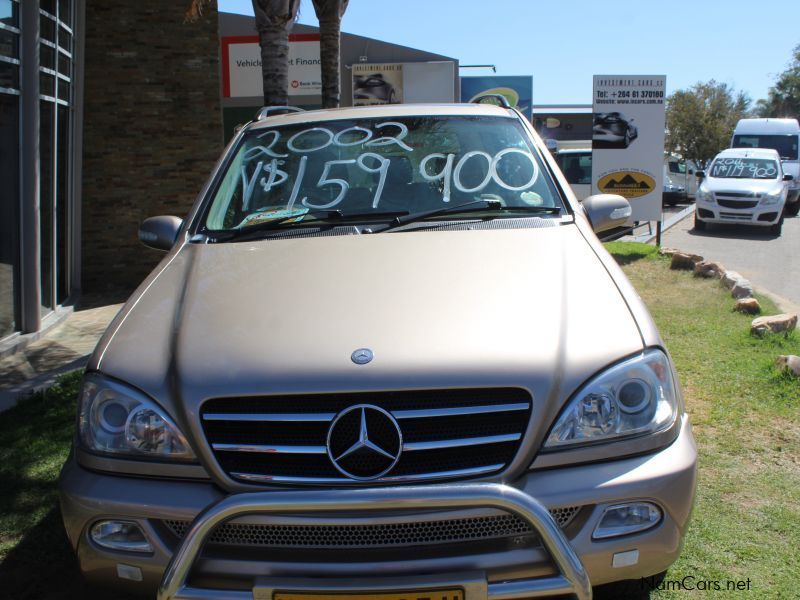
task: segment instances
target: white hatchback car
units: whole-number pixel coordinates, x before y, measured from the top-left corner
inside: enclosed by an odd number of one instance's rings
[[[779,154],[773,149],[728,149],[719,153],[712,162],[707,173],[699,170],[698,175],[704,178],[696,194],[695,230],[704,230],[707,223],[740,223],[770,227],[771,233],[780,234],[782,229],[784,208],[787,196],[787,181],[792,181],[792,176],[783,173]]]

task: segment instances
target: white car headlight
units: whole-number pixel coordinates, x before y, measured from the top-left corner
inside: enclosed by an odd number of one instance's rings
[[[677,416],[678,406],[675,384],[668,358],[661,350],[651,349],[641,354],[609,368],[584,385],[569,403],[552,428],[544,446],[548,449],[556,449],[567,446],[608,441],[665,430],[673,424]]]
[[[183,435],[162,408],[139,391],[95,373],[85,375],[79,398],[79,435],[82,446],[89,451],[140,458],[194,460],[195,456]]]
[[[762,195],[761,204],[764,205],[771,205],[779,203],[781,201],[784,192],[783,189],[777,189],[769,193],[765,193]]]
[[[711,203],[715,202],[714,196],[712,192],[702,187],[697,190],[696,196],[696,200],[703,202]]]

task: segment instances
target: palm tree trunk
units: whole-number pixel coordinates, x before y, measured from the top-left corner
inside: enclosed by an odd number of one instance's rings
[[[327,108],[334,108],[340,106],[340,29],[342,17],[347,7],[348,0],[312,0],[320,26],[320,49],[322,92],[322,107]]]
[[[252,0],[259,39],[261,53],[264,106],[278,106],[288,104],[288,35],[296,17],[299,4],[299,0]]]

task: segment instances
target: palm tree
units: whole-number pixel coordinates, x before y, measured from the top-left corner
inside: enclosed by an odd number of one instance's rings
[[[252,0],[261,53],[264,102],[264,106],[278,106],[288,104],[288,35],[296,18],[300,0]]]
[[[320,48],[322,91],[322,107],[327,108],[334,108],[339,106],[340,102],[340,32],[341,20],[346,10],[349,0],[312,0],[317,18],[320,26]]]

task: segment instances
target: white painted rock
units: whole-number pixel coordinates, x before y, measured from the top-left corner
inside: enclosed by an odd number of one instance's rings
[[[735,271],[726,271],[721,278],[721,284],[729,290],[733,289],[733,288],[738,280],[744,279],[742,275]]]
[[[711,261],[701,261],[694,264],[694,275],[699,277],[712,278],[721,278],[725,272],[725,268],[720,263]]]
[[[762,311],[759,302],[754,298],[750,297],[748,298],[744,298],[737,300],[734,310],[740,312],[748,314],[758,314]]]
[[[764,316],[754,319],[751,324],[751,334],[762,335],[768,332],[776,333],[783,332],[788,332],[794,330],[797,324],[798,318],[796,314],[781,314],[770,316]]]
[[[800,357],[793,355],[780,355],[776,361],[776,365],[782,372],[787,371],[791,373],[795,376],[800,377]]]
[[[731,295],[736,299],[749,298],[753,298],[754,292],[751,283],[745,279],[739,279],[734,286],[731,291]]]

